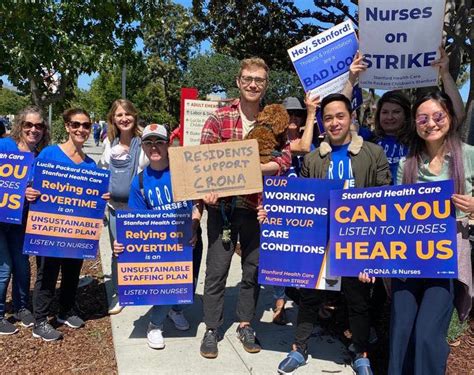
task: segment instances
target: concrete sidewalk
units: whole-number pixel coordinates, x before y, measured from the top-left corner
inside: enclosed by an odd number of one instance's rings
[[[262,286],[255,320],[252,324],[256,331],[263,348],[259,354],[250,354],[245,352],[236,334],[237,323],[234,322],[236,302],[241,274],[240,265],[240,257],[234,255],[228,279],[225,300],[224,324],[222,328],[223,338],[219,343],[219,356],[215,359],[206,359],[201,356],[199,350],[205,327],[202,321],[202,301],[207,243],[207,234],[204,217],[202,222],[203,230],[204,252],[194,304],[186,309],[185,314],[191,326],[190,330],[185,332],[176,330],[169,319],[165,322],[164,331],[166,346],[164,350],[155,350],[148,348],[146,341],[146,332],[149,320],[150,307],[127,307],[120,314],[111,316],[112,331],[119,375],[133,374],[276,374],[278,364],[286,355],[292,343],[297,310],[288,301],[287,308],[288,317],[292,323],[286,326],[278,326],[271,323],[272,315],[272,287]],[[340,341],[333,337],[321,334],[320,330],[315,330],[309,344],[310,356],[308,364],[297,370],[297,374],[353,374],[346,349]],[[100,241],[100,252],[104,275],[110,275],[111,248],[107,228],[104,228]],[[85,151],[92,157],[100,155],[100,151],[90,140]],[[110,300],[110,279],[106,283]]]

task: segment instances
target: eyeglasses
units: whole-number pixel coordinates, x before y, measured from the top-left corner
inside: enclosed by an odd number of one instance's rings
[[[34,127],[38,130],[43,130],[46,128],[46,124],[44,122],[38,123],[24,122],[22,127],[27,130],[29,130],[33,128]]]
[[[434,113],[430,116],[423,114],[416,116],[415,121],[416,125],[421,126],[426,126],[429,122],[431,117],[432,120],[438,125],[442,124],[447,117],[447,113],[440,111]]]
[[[167,144],[167,141],[161,140],[151,141],[153,140],[145,140],[141,142],[143,143],[142,144],[147,147],[154,147],[152,146],[159,147],[157,146],[161,145]]]
[[[92,125],[90,122],[83,122],[83,123],[76,121],[71,121],[67,123],[71,129],[76,130],[80,128],[82,126],[83,129],[86,130],[90,130]]]
[[[244,85],[248,85],[252,83],[253,80],[257,86],[262,86],[266,83],[267,79],[266,78],[247,76],[242,76],[241,75],[240,80]]]

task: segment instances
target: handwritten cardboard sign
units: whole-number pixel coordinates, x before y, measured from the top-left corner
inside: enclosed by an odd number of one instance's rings
[[[243,195],[262,192],[263,188],[257,140],[245,140],[247,141],[229,142],[225,143],[183,147],[174,147],[169,149],[171,179],[174,202],[191,199],[199,199],[211,192],[216,192],[221,197],[237,195]]]

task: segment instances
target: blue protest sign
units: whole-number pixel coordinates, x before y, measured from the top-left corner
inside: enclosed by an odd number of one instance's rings
[[[348,78],[349,67],[358,48],[358,43],[353,24],[349,20],[333,27],[314,37],[307,40],[288,50],[288,53],[303,86],[306,93],[309,89],[314,95],[318,94],[322,98],[332,93],[340,92],[343,88]]]
[[[339,290],[341,284],[336,280],[330,279],[325,272],[325,252],[328,239],[329,190],[342,188],[344,181],[300,178],[266,177],[264,181],[263,203],[268,215],[261,227],[259,270],[259,283],[264,284],[310,288]]]
[[[31,168],[34,158],[33,153],[13,152],[0,153],[0,176],[3,180],[0,180],[0,222],[19,224],[22,222],[25,191],[27,186]]]
[[[331,192],[330,255],[330,273],[339,276],[356,276],[361,272],[367,272],[370,276],[412,278],[457,278],[457,259],[455,211],[450,199],[454,191],[453,180],[439,182],[364,189],[354,189]]]
[[[103,218],[106,201],[100,197],[108,191],[109,177],[109,171],[93,168],[89,168],[42,159],[38,159],[35,163],[34,171],[33,188],[41,192],[40,197],[30,205],[23,251],[24,254],[68,258],[95,258],[97,252],[100,235],[103,225]]]
[[[175,209],[155,211],[147,210],[117,211],[117,241],[125,246],[125,251],[118,256],[118,288],[120,304],[124,306],[131,305],[159,305],[188,304],[193,302],[193,275],[192,246],[190,242],[192,235],[191,207],[184,207],[179,209]]]

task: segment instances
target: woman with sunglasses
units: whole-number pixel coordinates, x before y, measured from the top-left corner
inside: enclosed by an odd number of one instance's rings
[[[0,223],[0,335],[8,335],[18,332],[17,327],[4,318],[6,297],[9,281],[13,276],[12,294],[14,313],[14,317],[23,327],[31,327],[34,323],[33,315],[28,308],[30,284],[30,268],[29,257],[22,252],[27,217],[28,205],[24,204],[23,224],[14,224]],[[15,118],[15,122],[9,137],[0,139],[0,152],[30,152],[37,156],[40,151],[48,144],[50,139],[49,130],[44,120],[43,114],[40,108],[35,106],[30,106],[20,111]]]
[[[411,139],[407,159],[401,161],[397,175],[397,184],[408,184],[446,180],[450,179],[454,180],[455,191],[452,200],[456,209],[457,227],[458,279],[392,279],[392,302],[391,317],[389,375],[416,374],[444,375],[449,351],[446,337],[454,307],[456,307],[461,322],[468,318],[472,302],[472,274],[470,253],[468,216],[474,212],[473,182],[474,170],[474,147],[461,142],[460,124],[456,119],[452,101],[449,96],[441,92],[437,91],[426,94],[415,102],[412,111],[414,122],[411,128]],[[374,282],[363,273],[360,278],[367,282]]]
[[[57,322],[75,329],[82,327],[84,323],[75,309],[75,300],[78,283],[83,261],[82,259],[64,258],[37,256],[37,276],[34,289],[33,300],[35,323],[33,330],[33,337],[41,338],[45,341],[53,341],[62,338],[62,333],[53,328],[48,321],[51,303],[54,297],[59,271],[62,275],[59,300],[59,312],[57,316]],[[96,167],[96,163],[88,156],[84,152],[82,148],[90,135],[92,126],[89,114],[83,109],[68,109],[62,114],[68,136],[67,142],[57,145],[48,146],[39,154],[38,158],[56,161],[83,167]],[[29,201],[34,201],[41,195],[40,191],[28,187],[26,196]],[[108,193],[101,198],[108,199]]]
[[[101,164],[110,169],[111,173],[109,188],[111,198],[108,203],[109,219],[108,227],[110,240],[111,245],[116,238],[116,210],[126,208],[129,196],[131,181],[138,173],[146,167],[148,160],[141,148],[141,131],[138,126],[138,113],[133,103],[125,99],[118,99],[113,102],[108,114],[107,119],[108,128],[107,132],[108,139],[104,143],[105,147],[104,152],[101,158]],[[112,283],[113,287],[112,298],[109,308],[109,314],[117,314],[121,312],[123,308],[118,302],[117,291],[117,264],[116,257],[112,254],[112,260],[111,264],[112,272]]]

